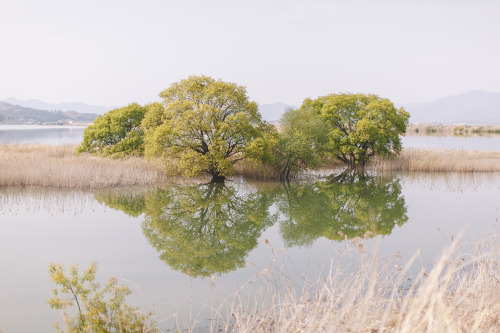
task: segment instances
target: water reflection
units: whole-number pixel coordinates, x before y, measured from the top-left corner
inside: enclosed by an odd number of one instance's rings
[[[248,253],[256,247],[258,239],[267,227],[279,223],[281,235],[287,247],[312,245],[317,238],[324,237],[336,241],[358,237],[371,237],[390,234],[395,226],[407,223],[406,207],[399,180],[395,178],[376,178],[365,175],[343,174],[325,181],[284,184],[277,183],[251,191],[242,190],[233,184],[209,183],[192,186],[176,186],[139,195],[127,194],[96,194],[96,199],[109,207],[121,210],[129,215],[136,217],[143,214],[142,230],[149,243],[159,253],[159,257],[171,267],[191,276],[207,276],[227,273],[244,266]]]
[[[399,181],[395,178],[376,178],[361,174],[344,173],[331,178],[328,182],[318,182],[283,186],[283,193],[278,201],[278,205],[282,218],[280,225],[281,234],[287,246],[310,246],[318,237],[325,237],[332,240],[340,241],[356,237],[371,238],[377,235],[390,235],[395,225],[400,226],[408,221],[407,210]]]
[[[111,207],[120,209],[128,214],[136,216],[140,213],[144,213],[144,220],[142,224],[143,233],[149,242],[160,254],[160,258],[173,268],[192,276],[207,276],[225,273],[244,266],[247,253],[257,246],[257,241],[263,230],[274,223],[276,219],[270,213],[269,206],[272,202],[266,192],[242,193],[236,187],[218,183],[209,183],[193,186],[176,186],[139,197],[118,197],[110,195],[98,198]]]
[[[94,196],[97,201],[105,205],[110,208],[117,210],[122,211],[128,215],[133,217],[137,217],[141,215],[145,211],[146,203],[146,194],[141,192],[119,193],[113,192],[109,193],[103,192],[97,192]]]

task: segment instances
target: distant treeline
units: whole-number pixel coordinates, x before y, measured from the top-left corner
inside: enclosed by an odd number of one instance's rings
[[[40,110],[28,108],[3,102],[0,102],[0,124],[56,124],[79,123],[90,123],[94,121],[98,115],[97,114],[81,113],[73,111],[66,111],[56,110],[54,111]]]

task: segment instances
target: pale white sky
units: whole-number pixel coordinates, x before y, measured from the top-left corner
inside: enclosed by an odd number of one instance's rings
[[[334,92],[354,92],[375,93],[397,102],[427,102],[439,97],[463,93],[474,89],[500,92],[500,1],[489,0],[418,1],[355,1],[318,0],[302,1],[253,1],[83,0],[0,0],[0,98],[39,99],[54,103],[78,101],[104,106],[123,106],[133,101],[144,103],[158,100],[158,93],[172,83],[194,74],[204,74],[246,86],[250,98],[262,104],[279,101],[299,106],[305,97],[315,97]]]

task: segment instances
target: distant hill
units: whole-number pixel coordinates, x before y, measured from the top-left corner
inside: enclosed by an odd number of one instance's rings
[[[410,114],[410,123],[451,124],[459,123],[474,124],[500,124],[500,93],[480,91],[470,91],[470,92],[454,96],[451,96],[437,99],[429,103],[411,104],[406,105],[405,108]]]
[[[284,113],[287,108],[294,108],[294,106],[288,105],[284,103],[280,102],[275,102],[277,103],[269,104],[264,104],[259,106],[259,110],[262,115],[263,119],[269,122],[278,122],[281,117]]]
[[[87,123],[92,122],[99,115],[90,113],[80,113],[73,111],[52,111],[42,110],[24,107],[19,105],[15,105],[4,102],[0,102],[0,124],[67,124],[76,122],[79,123]]]
[[[102,107],[79,102],[62,103],[56,104],[48,103],[38,100],[34,99],[24,100],[19,100],[10,96],[9,98],[1,100],[2,101],[10,104],[22,106],[27,108],[40,110],[63,111],[74,111],[80,113],[84,113],[103,114],[109,111],[114,108]]]

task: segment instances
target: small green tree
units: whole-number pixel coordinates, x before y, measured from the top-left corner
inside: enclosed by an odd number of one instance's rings
[[[249,101],[244,87],[205,76],[192,76],[174,84],[160,93],[164,109],[156,109],[148,114],[142,124],[146,132],[145,137],[145,156],[162,157],[166,160],[172,159],[176,161],[174,168],[189,176],[193,176],[205,172],[210,173],[215,180],[222,180],[234,172],[233,165],[244,158],[242,154],[247,144],[260,134],[260,129],[263,124],[255,102]]]
[[[332,155],[344,163],[351,169],[363,169],[372,156],[389,156],[399,153],[402,147],[399,136],[405,133],[409,118],[409,114],[402,108],[396,109],[390,100],[373,95],[354,94],[333,94],[317,98],[316,100],[306,99],[301,108],[313,108],[324,120],[328,127],[329,149]]]
[[[73,319],[64,312],[65,332],[157,332],[154,319],[151,313],[144,315],[139,312],[138,308],[130,307],[125,302],[125,298],[133,292],[125,284],[118,284],[116,278],[111,278],[102,288],[95,280],[97,265],[94,261],[81,275],[77,266],[71,266],[67,275],[63,266],[51,263],[49,269],[50,281],[57,286],[52,289],[53,297],[47,300],[51,308],[63,310],[76,305],[77,314]],[[59,330],[58,323],[55,327]]]
[[[103,115],[96,118],[93,124],[87,127],[84,132],[83,141],[77,149],[77,152],[83,152],[94,153],[106,156],[121,156],[134,154],[141,155],[144,149],[143,144],[143,132],[140,126],[148,107],[143,107],[136,103],[133,103],[125,107],[112,110]]]
[[[263,136],[250,143],[246,151],[246,155],[265,164],[272,166],[279,173],[279,178],[283,181],[288,180],[296,175],[299,171],[316,168],[321,162],[325,148],[328,141],[326,125],[319,115],[315,113],[315,110],[309,107],[304,107],[300,109],[287,109],[280,121],[280,132],[269,128],[265,131]]]

